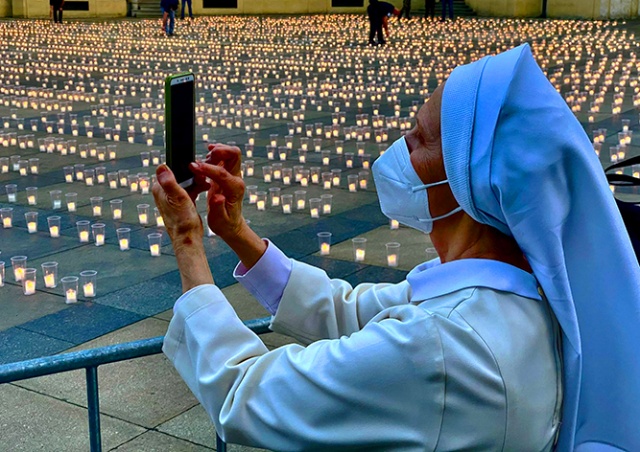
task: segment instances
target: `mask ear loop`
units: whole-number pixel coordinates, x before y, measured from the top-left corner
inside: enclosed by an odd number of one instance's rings
[[[462,207],[459,206],[450,212],[446,214],[433,218],[427,220],[425,219],[419,219],[420,222],[432,222],[446,218],[458,212],[462,211]]]
[[[434,183],[421,185],[412,187],[412,192],[414,192],[414,193],[423,189],[425,189],[436,186],[441,185],[448,183],[448,179]]]

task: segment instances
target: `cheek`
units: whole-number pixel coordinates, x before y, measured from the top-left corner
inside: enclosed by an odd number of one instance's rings
[[[412,165],[414,170],[423,183],[429,183],[428,172],[428,165],[426,157],[426,152],[422,148],[418,148],[413,150],[410,154],[410,161]]]

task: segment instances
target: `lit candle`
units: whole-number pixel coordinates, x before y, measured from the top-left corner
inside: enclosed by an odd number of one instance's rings
[[[158,244],[153,244],[151,245],[150,246],[150,250],[151,256],[158,257],[156,256],[160,256],[160,245]]]
[[[311,208],[310,210],[311,218],[319,218],[319,212],[318,208]]]
[[[12,226],[12,218],[8,217],[4,217],[6,218],[3,218],[3,227],[6,228],[11,228]]]
[[[350,183],[349,186],[349,192],[355,192],[357,191],[356,186],[356,184],[354,183]]]
[[[127,186],[127,181],[128,183],[126,176],[125,177],[121,177],[120,180],[120,186],[124,187]]]
[[[130,184],[130,191],[133,192],[137,192],[138,188],[138,182],[134,181],[133,180]]]
[[[250,194],[249,199],[249,203],[251,204],[255,204],[257,201],[257,195],[255,194]]]
[[[158,227],[163,227],[165,226],[164,221],[162,216],[157,216],[156,218],[156,222]]]
[[[65,292],[66,297],[66,301],[67,303],[76,302],[77,300],[77,294],[75,290],[73,289],[67,289],[66,294]]]
[[[20,176],[26,176],[27,174],[27,168],[20,168],[19,171]]]
[[[365,250],[363,249],[356,249],[356,253],[355,260],[356,262],[360,262],[364,261],[365,257]]]
[[[339,186],[340,184],[340,178],[336,176],[332,178],[332,182],[333,186]]]
[[[53,274],[46,274],[44,277],[45,287],[50,288],[56,287],[55,286],[55,278]]]
[[[32,165],[34,166],[31,166],[30,170],[32,174],[38,174],[38,166]]]
[[[119,240],[119,246],[121,251],[124,251],[129,249],[129,239],[125,238],[123,238]]]
[[[331,212],[331,205],[329,204],[324,204],[323,207],[323,214],[330,214]]]
[[[397,259],[397,255],[395,254],[389,254],[387,257],[387,262],[388,266],[392,267],[396,267],[398,264]]]
[[[365,179],[359,181],[360,189],[366,189],[367,187],[367,180],[363,180]]]
[[[103,174],[98,174],[97,177],[97,182],[101,184],[105,182],[105,175]]]
[[[291,205],[289,204],[284,204],[283,207],[283,213],[288,214],[292,213],[291,212]]]
[[[283,183],[286,185],[290,185],[291,181],[291,180],[290,176],[284,176],[283,179]]]
[[[94,286],[92,282],[88,282],[83,285],[83,292],[85,297],[94,297],[95,295],[95,291]]]
[[[53,238],[58,238],[59,236],[59,227],[57,226],[52,226],[49,228],[50,232],[50,236]]]
[[[29,281],[25,281],[25,285],[24,294],[27,295],[31,295],[35,293],[36,289],[36,282],[32,280],[27,280]]]
[[[390,223],[390,229],[394,230],[399,229],[399,222],[396,220],[392,219]]]
[[[6,196],[8,196],[8,201],[11,203],[15,203],[17,200],[17,195],[14,193],[10,193]]]
[[[140,224],[144,224],[143,225],[148,223],[148,215],[145,213],[140,213],[139,216],[139,220]]]
[[[121,219],[122,215],[122,210],[118,208],[117,208],[113,210],[113,218],[114,220],[118,220]]]
[[[262,211],[266,210],[265,209],[265,201],[263,200],[258,200],[256,204],[257,206],[257,210]]]
[[[280,204],[280,197],[278,196],[274,196],[273,198],[272,196],[271,202],[272,206],[279,206]]]
[[[271,174],[265,174],[264,177],[264,182],[266,183],[270,183],[272,178]]]
[[[30,233],[36,233],[37,231],[37,226],[36,222],[28,222],[27,225],[29,234]]]
[[[93,206],[93,216],[101,216],[102,211],[102,207],[100,206]],[[74,209],[75,211],[75,207],[74,205]]]
[[[115,180],[111,180],[110,179],[109,184],[110,189],[116,189],[117,187],[117,181]]]
[[[328,243],[322,243],[320,249],[320,254],[324,256],[325,255],[329,255],[330,253],[330,244]]]
[[[28,199],[28,204],[31,205],[36,205],[36,197],[34,195],[30,195],[26,198]]]
[[[304,209],[305,205],[305,201],[304,199],[301,199],[297,200],[297,209],[300,210]]]
[[[79,236],[80,243],[81,242],[88,242],[89,240],[89,232],[87,231],[80,231]]]
[[[105,237],[104,239],[104,234],[96,234],[95,239],[95,244],[96,246],[100,246],[104,245]]]
[[[25,269],[21,267],[18,267],[14,269],[14,276],[16,281],[19,282],[23,280],[24,276]]]

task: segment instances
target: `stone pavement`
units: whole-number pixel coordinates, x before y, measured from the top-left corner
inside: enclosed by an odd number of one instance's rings
[[[417,18],[392,27],[394,35],[386,49],[364,47],[366,28],[363,18],[352,16],[303,16],[288,18],[202,18],[190,23],[178,22],[177,37],[164,38],[157,21],[77,22],[58,27],[42,21],[0,21],[0,45],[5,61],[0,71],[0,157],[25,162],[26,175],[12,169],[0,173],[0,208],[12,208],[12,227],[0,229],[0,260],[5,262],[4,286],[0,288],[0,364],[162,335],[171,317],[171,306],[182,291],[168,235],[155,222],[152,196],[118,183],[111,189],[107,180],[90,185],[74,176],[66,183],[64,168],[82,164],[100,174],[127,170],[138,182],[153,175],[154,165],[145,166],[146,151],[163,151],[162,80],[168,74],[191,68],[198,78],[198,153],[205,153],[205,140],[237,143],[255,166],[255,175],[245,174],[246,183],[262,191],[279,186],[282,195],[306,190],[306,206],[287,215],[269,203],[263,212],[247,198],[244,213],[260,236],[268,237],[291,257],[316,265],[354,284],[365,281],[401,282],[412,267],[434,256],[427,236],[406,228],[391,230],[377,203],[374,184],[365,166],[414,123],[412,117],[421,103],[455,65],[529,41],[544,69],[566,98],[589,134],[604,129],[600,157],[604,166],[614,157],[638,154],[633,136],[629,145],[619,148],[624,119],[630,119],[630,131],[638,131],[636,23],[468,19],[440,25]],[[99,368],[104,450],[126,451],[193,451],[215,449],[215,436],[211,422],[163,355],[157,355]],[[88,449],[84,372],[74,371],[0,386],[0,451],[82,451]],[[237,261],[227,246],[214,236],[204,239],[214,277],[243,320],[268,315],[230,275]],[[80,303],[67,304],[62,286],[44,288],[41,263],[58,261],[58,279],[88,270],[97,270],[96,297],[84,297],[80,285]],[[312,171],[342,170],[340,185],[327,188],[315,183],[286,185],[282,179],[265,182],[262,168],[276,163]],[[27,255],[29,267],[37,268],[36,293],[27,296],[15,279],[10,257]],[[79,241],[76,221],[106,224],[106,240],[103,246]],[[333,194],[331,212],[312,219],[308,201],[324,194]],[[351,238],[367,237],[366,260],[355,263]],[[401,243],[398,267],[388,267],[385,243]],[[332,232],[330,255],[320,256],[316,233]],[[162,232],[161,256],[151,257],[147,235]],[[116,228],[130,228],[130,250],[120,251]],[[271,332],[262,338],[271,349],[287,343],[289,339]],[[50,237],[47,217],[60,216],[60,238]],[[37,232],[29,234],[24,212],[38,212]],[[122,219],[114,221],[109,201],[122,199]],[[149,224],[140,224],[137,205],[150,204]],[[64,195],[77,192],[77,211],[70,212]],[[91,198],[102,197],[102,216],[94,216]],[[26,187],[38,187],[37,203],[30,206]],[[17,200],[11,201],[4,187],[16,184]],[[349,190],[348,175],[359,176],[355,193]],[[61,191],[61,206],[54,205],[49,192]],[[314,147],[330,152],[328,165]],[[197,202],[200,213],[206,214],[204,199]],[[304,164],[300,159],[306,140],[308,148]],[[232,445],[231,450],[251,450]]]

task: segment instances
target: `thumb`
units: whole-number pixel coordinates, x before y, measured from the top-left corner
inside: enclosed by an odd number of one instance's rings
[[[175,198],[179,197],[183,195],[184,189],[180,187],[176,180],[174,175],[169,167],[165,164],[160,164],[156,170],[157,181],[168,196]]]

